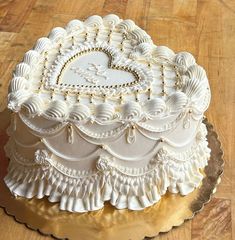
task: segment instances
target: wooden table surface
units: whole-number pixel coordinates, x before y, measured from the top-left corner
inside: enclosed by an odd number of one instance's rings
[[[210,107],[206,114],[209,120],[215,127],[218,133],[224,149],[225,168],[221,183],[212,201],[192,220],[166,234],[162,234],[154,239],[156,240],[230,240],[235,239],[235,115],[235,1],[230,0],[114,0],[0,0],[0,109],[5,108],[7,88],[14,66],[22,59],[24,52],[31,48],[39,37],[47,35],[50,29],[55,26],[63,26],[70,20],[74,18],[83,19],[93,14],[102,15],[114,13],[124,19],[131,18],[151,35],[154,42],[158,45],[165,45],[171,48],[176,52],[181,51],[188,51],[195,55],[199,64],[203,66],[207,71],[212,93],[212,99]],[[51,239],[28,229],[23,225],[15,222],[12,217],[7,216],[0,208],[0,239],[28,240]]]

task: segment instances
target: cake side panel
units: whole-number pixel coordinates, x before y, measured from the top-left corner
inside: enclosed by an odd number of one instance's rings
[[[161,138],[161,144],[157,149],[157,153],[150,159],[145,167],[137,167],[136,162],[133,160],[128,168],[122,161],[111,162],[109,156],[100,154],[100,157],[87,167],[90,170],[85,170],[84,166],[86,161],[76,169],[77,162],[71,162],[67,165],[68,161],[59,158],[48,149],[42,141],[38,138],[40,146],[31,146],[25,153],[21,144],[20,148],[15,136],[11,133],[15,125],[11,125],[9,132],[11,136],[8,144],[6,148],[8,155],[11,159],[8,175],[4,178],[7,185],[13,194],[30,198],[35,196],[39,198],[45,196],[49,196],[49,200],[53,202],[60,201],[60,208],[65,210],[81,212],[95,210],[102,208],[104,201],[109,201],[118,208],[127,208],[135,210],[139,210],[151,205],[159,200],[164,193],[168,190],[174,193],[180,192],[181,194],[186,195],[199,185],[202,178],[202,176],[199,170],[205,167],[209,158],[210,151],[207,146],[206,136],[207,132],[204,124],[199,122],[199,126],[195,130],[196,134],[187,146],[183,148],[170,147],[166,142],[166,138]],[[17,134],[21,134],[21,141],[26,140],[24,144],[30,146],[36,138],[25,133],[25,129],[21,126],[19,120],[19,129]],[[59,163],[61,159],[63,164]],[[32,157],[29,156],[31,151]]]

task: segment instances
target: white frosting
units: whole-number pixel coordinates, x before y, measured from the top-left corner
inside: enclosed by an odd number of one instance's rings
[[[126,208],[140,210],[157,202],[166,191],[186,195],[199,185],[202,178],[199,169],[206,166],[210,154],[206,138],[207,131],[201,121],[210,100],[210,90],[205,71],[197,65],[193,56],[186,52],[175,53],[167,47],[154,45],[149,35],[141,29],[131,20],[121,20],[117,15],[108,15],[103,18],[99,16],[91,16],[83,22],[75,19],[69,22],[65,28],[59,27],[54,28],[47,37],[40,38],[36,43],[33,50],[29,50],[25,55],[22,63],[17,65],[9,87],[8,107],[15,112],[8,132],[10,136],[6,149],[11,161],[5,182],[13,194],[30,198],[48,196],[51,202],[59,201],[61,209],[70,211],[81,212],[96,210],[102,208],[105,201],[109,201],[118,208]]]

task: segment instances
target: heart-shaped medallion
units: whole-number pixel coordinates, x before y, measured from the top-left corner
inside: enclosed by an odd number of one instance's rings
[[[104,94],[108,94],[115,95],[129,93],[133,91],[139,91],[148,89],[153,79],[151,70],[144,68],[144,66],[135,62],[131,59],[129,59],[120,51],[118,51],[106,44],[102,43],[103,44],[86,44],[77,46],[76,48],[68,51],[58,57],[52,67],[50,75],[46,81],[46,86],[53,90],[68,91],[72,93],[83,92],[99,95]]]

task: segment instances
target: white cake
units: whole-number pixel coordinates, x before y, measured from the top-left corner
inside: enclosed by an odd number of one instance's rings
[[[5,182],[12,194],[28,198],[48,196],[50,202],[59,202],[60,209],[75,212],[83,212],[101,209],[107,200],[118,209],[140,210],[157,203],[167,191],[187,195],[199,186],[203,176],[200,171],[206,166],[210,156],[210,151],[206,137],[207,130],[202,120],[210,101],[210,91],[207,77],[203,68],[197,65],[193,56],[186,52],[175,53],[167,47],[154,45],[149,35],[130,20],[121,20],[117,15],[108,15],[103,18],[99,16],[92,16],[83,21],[71,20],[65,28],[55,27],[48,36],[39,39],[32,50],[27,51],[22,62],[16,66],[9,88],[8,107],[13,111],[11,124],[8,131],[10,137],[5,149],[10,162]]]

